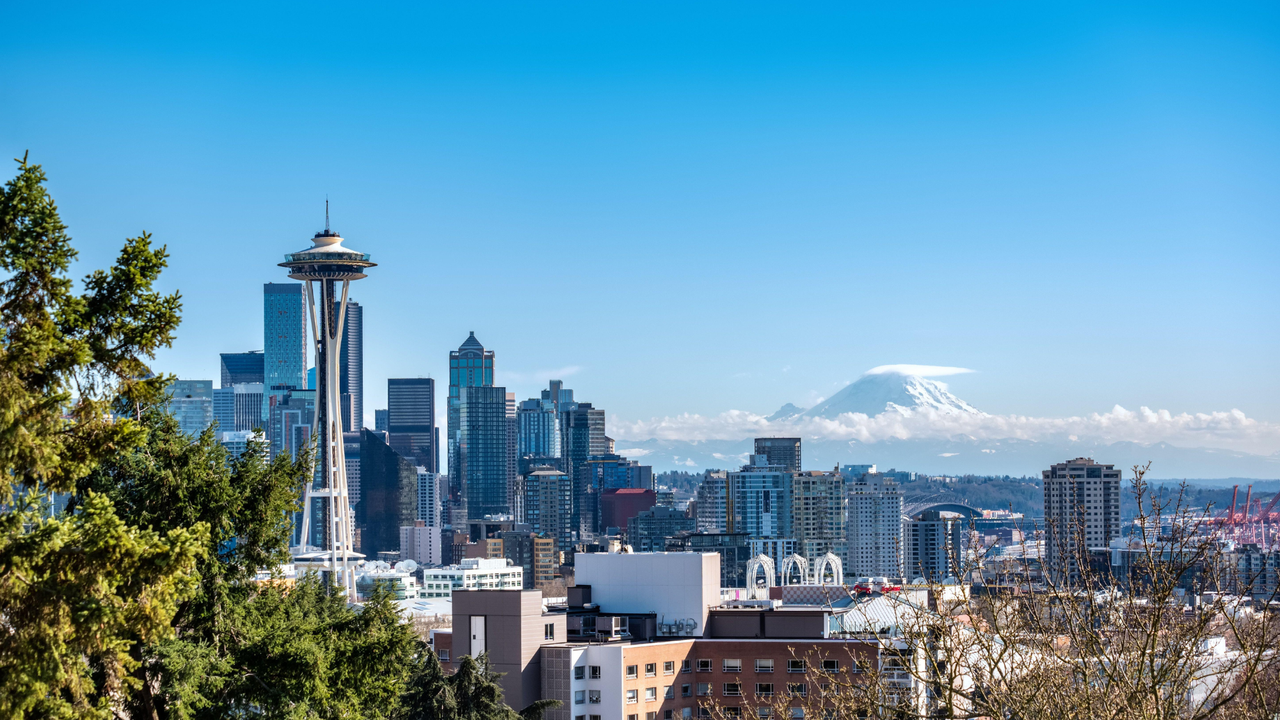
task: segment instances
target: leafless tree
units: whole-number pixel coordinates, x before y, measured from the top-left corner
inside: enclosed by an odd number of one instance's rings
[[[1082,520],[1067,528],[1042,528],[1049,532],[1066,532],[1070,572],[1044,573],[1002,566],[981,549],[954,559],[961,579],[986,577],[989,582],[974,584],[933,581],[882,596],[878,604],[861,597],[850,607],[841,657],[802,656],[809,671],[789,684],[807,686],[803,695],[776,688],[765,698],[743,684],[741,701],[712,698],[705,703],[712,717],[839,718],[873,717],[932,718],[1053,718],[1057,720],[1196,720],[1276,717],[1280,710],[1279,621],[1274,610],[1275,587],[1263,587],[1264,575],[1239,572],[1238,553],[1206,510],[1185,506],[1185,487],[1168,499],[1148,486],[1146,467],[1135,467],[1130,489],[1139,509],[1132,533],[1119,548],[1088,548]],[[897,619],[890,628],[880,627],[886,601]],[[1023,538],[1022,557],[1034,556],[1031,541],[1039,527]],[[1112,565],[1111,552],[1121,552],[1128,561]]]

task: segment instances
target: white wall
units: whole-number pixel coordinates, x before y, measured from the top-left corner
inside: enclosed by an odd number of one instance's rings
[[[705,630],[709,607],[720,603],[720,562],[718,553],[580,553],[575,556],[575,582],[579,585],[591,585],[592,599],[605,613],[656,613],[659,624],[692,618],[698,623],[694,634],[701,635]]]

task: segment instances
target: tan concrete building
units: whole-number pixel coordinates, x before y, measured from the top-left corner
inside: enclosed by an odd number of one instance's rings
[[[541,697],[541,670],[539,650],[545,644],[564,641],[566,637],[565,613],[544,613],[541,590],[458,590],[453,593],[453,629],[450,647],[454,663],[464,655],[477,656],[487,652],[493,670],[506,674],[501,678],[506,703],[518,711]]]

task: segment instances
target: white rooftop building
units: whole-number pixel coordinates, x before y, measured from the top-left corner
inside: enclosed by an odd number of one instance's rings
[[[590,585],[593,603],[619,613],[656,613],[659,635],[701,635],[706,625],[709,608],[720,605],[720,561],[718,553],[655,553],[579,553],[575,555],[575,579],[577,586]]]
[[[516,566],[507,558],[468,558],[463,560],[459,564],[436,568],[428,568],[423,570],[422,596],[426,598],[450,598],[454,590],[518,590],[523,588],[523,567]]]

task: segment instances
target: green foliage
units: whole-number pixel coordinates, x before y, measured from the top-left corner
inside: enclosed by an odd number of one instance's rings
[[[130,674],[139,664],[129,652],[133,638],[150,643],[172,636],[171,623],[178,603],[195,593],[194,567],[208,541],[207,527],[201,524],[160,533],[127,526],[115,513],[110,499],[90,493],[79,513],[64,520],[41,519],[34,510],[0,513],[0,634],[0,716],[110,717],[108,695],[136,690],[139,684]]]
[[[428,651],[420,659],[405,696],[399,720],[540,720],[545,710],[559,706],[559,702],[554,700],[539,700],[517,713],[503,703],[503,693],[498,681],[501,676],[490,667],[487,655],[483,654],[476,658],[465,656],[459,660],[457,671],[451,676],[444,674],[436,655]]]
[[[207,547],[208,527],[197,523],[161,532],[127,526],[106,496],[86,494],[78,514],[61,520],[42,519],[28,502],[36,491],[67,490],[106,456],[141,443],[144,432],[135,420],[114,418],[109,410],[120,401],[133,404],[157,399],[166,379],[153,377],[144,361],[170,342],[178,323],[179,295],[162,296],[150,288],[168,257],[163,248],[152,249],[147,235],[128,240],[115,266],[86,277],[84,294],[76,294],[67,272],[76,254],[46,190],[43,170],[22,160],[16,177],[0,193],[0,420],[0,618],[0,716],[99,716],[108,712],[108,695],[137,688],[132,637],[156,642],[170,635],[177,604],[195,592],[190,572]]]
[[[44,172],[24,160],[0,197],[0,508],[0,717],[220,718],[239,716],[298,718],[456,717],[471,720],[512,720],[518,716],[501,702],[502,692],[485,660],[463,660],[463,673],[446,679],[433,655],[400,616],[389,592],[381,588],[359,609],[312,575],[292,584],[255,581],[258,570],[287,562],[291,515],[301,486],[312,477],[309,458],[265,460],[265,447],[257,443],[232,463],[210,430],[192,439],[161,408],[167,378],[153,377],[144,360],[171,341],[178,322],[179,297],[151,290],[168,256],[145,236],[129,240],[113,268],[89,274],[79,295],[66,274],[76,254],[44,186]],[[48,491],[75,492],[62,518],[44,518],[30,500]],[[540,718],[544,702],[518,717]]]
[[[85,280],[85,293],[76,295],[67,272],[76,255],[53,201],[45,189],[43,169],[20,160],[18,175],[0,192],[0,270],[6,275],[0,282],[0,468],[0,504],[13,499],[15,486],[64,491],[109,453],[134,446],[141,440],[141,430],[133,420],[112,418],[109,410],[120,400],[130,404],[159,400],[167,378],[152,377],[145,360],[171,341],[179,321],[180,295],[159,295],[150,287],[166,264],[167,250],[151,247],[149,234],[128,240],[113,268],[96,271]]]

